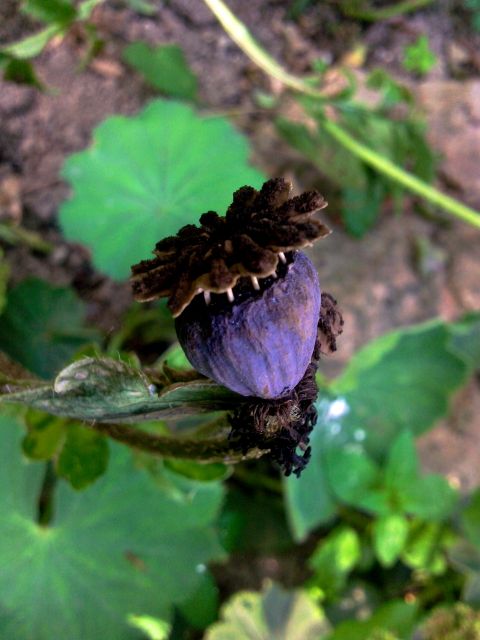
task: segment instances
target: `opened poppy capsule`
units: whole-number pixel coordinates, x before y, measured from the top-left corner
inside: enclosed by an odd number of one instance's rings
[[[136,299],[142,301],[168,296],[168,304],[175,318],[178,339],[193,367],[201,373],[242,395],[263,398],[282,398],[298,384],[310,363],[315,345],[320,312],[321,294],[317,275],[311,262],[299,249],[329,234],[329,229],[311,216],[327,204],[318,192],[312,191],[290,198],[291,185],[282,179],[273,179],[265,183],[260,191],[244,186],[234,194],[233,201],[224,218],[210,211],[200,217],[201,226],[187,225],[175,235],[157,243],[152,260],[146,260],[132,267],[132,284]]]

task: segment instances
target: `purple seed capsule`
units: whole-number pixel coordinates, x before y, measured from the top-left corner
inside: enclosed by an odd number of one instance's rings
[[[288,394],[302,378],[310,362],[316,341],[321,299],[320,287],[314,266],[304,253],[292,251],[288,256],[288,263],[280,267],[278,277],[259,280],[259,289],[254,288],[245,277],[233,291],[235,302],[226,304],[225,295],[213,295],[210,304],[205,303],[203,296],[199,295],[182,313],[176,320],[176,328],[179,341],[193,367],[200,372],[241,395],[265,398],[279,398]]]

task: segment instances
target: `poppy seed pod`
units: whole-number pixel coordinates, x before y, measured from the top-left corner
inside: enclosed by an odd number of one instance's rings
[[[288,257],[288,262],[275,278],[271,277],[261,283],[261,288],[257,291],[249,284],[234,294],[236,299],[233,304],[225,305],[223,300],[206,305],[203,299],[194,300],[176,320],[175,324],[179,341],[194,368],[208,377],[242,395],[264,398],[277,398],[285,396],[298,384],[310,363],[316,340],[321,297],[317,274],[310,260],[302,252],[292,252]]]
[[[315,401],[317,394],[315,375],[320,354],[335,351],[337,336],[341,333],[343,321],[332,296],[321,292],[316,272],[311,262],[300,249],[329,234],[329,229],[311,216],[327,204],[316,190],[290,198],[291,184],[278,178],[266,182],[260,190],[245,186],[236,191],[224,217],[210,211],[200,216],[200,226],[186,225],[174,236],[163,239],[155,246],[153,259],[143,261],[132,267],[132,285],[135,298],[142,302],[165,296],[174,317],[178,339],[192,365],[201,373],[249,399],[241,402],[230,416],[232,447],[244,452],[253,447],[267,450],[287,474],[300,474],[310,457],[309,435],[316,421]]]

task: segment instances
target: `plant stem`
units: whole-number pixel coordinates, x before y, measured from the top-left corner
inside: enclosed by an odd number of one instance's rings
[[[364,145],[356,140],[338,124],[325,117],[321,125],[341,144],[356,156],[364,161],[381,173],[456,217],[480,229],[480,214],[476,211],[434,188],[403,169],[372,149]],[[205,4],[209,7],[222,25],[224,29],[249,58],[269,75],[275,78],[291,89],[320,99],[323,95],[317,90],[313,89],[307,82],[289,73],[258,44],[242,22],[235,16],[221,0],[204,0]]]
[[[253,448],[245,454],[233,449],[227,437],[220,437],[208,439],[191,439],[157,435],[121,424],[94,422],[85,425],[117,441],[136,449],[156,455],[173,458],[188,459],[193,459],[203,463],[220,462],[230,464],[252,459],[258,459],[268,452],[268,450]]]
[[[325,119],[323,123],[324,129],[342,145],[358,157],[381,173],[432,203],[451,213],[460,219],[480,229],[480,214],[457,200],[441,192],[400,167],[386,158],[356,140],[345,130],[331,120]]]
[[[316,97],[322,97],[321,93],[312,87],[302,79],[290,73],[285,69],[259,45],[246,27],[230,10],[221,0],[203,0],[218,19],[224,29],[234,41],[254,63],[262,69],[270,76],[277,79],[283,84],[294,90]]]
[[[364,8],[357,9],[353,6],[349,6],[349,2],[339,2],[339,8],[345,16],[371,22],[385,20],[411,12],[432,4],[436,0],[406,0],[402,2],[397,2],[388,7],[380,8],[374,8],[368,5]]]

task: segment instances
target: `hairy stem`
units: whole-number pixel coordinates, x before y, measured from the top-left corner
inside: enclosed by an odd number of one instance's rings
[[[480,213],[471,208],[448,196],[414,176],[372,149],[356,140],[338,124],[325,117],[323,127],[341,144],[349,150],[352,154],[361,159],[379,172],[458,218],[480,229]],[[286,86],[301,93],[321,98],[322,94],[313,88],[304,80],[290,74],[259,45],[245,26],[228,8],[222,0],[204,0],[205,4],[210,8],[225,30],[250,59],[268,74],[281,82]]]
[[[117,441],[139,450],[164,457],[187,459],[191,459],[206,463],[221,462],[228,464],[259,458],[269,451],[265,449],[252,448],[245,454],[233,449],[226,436],[207,439],[190,439],[158,435],[120,424],[95,422],[86,425],[91,428]]]

